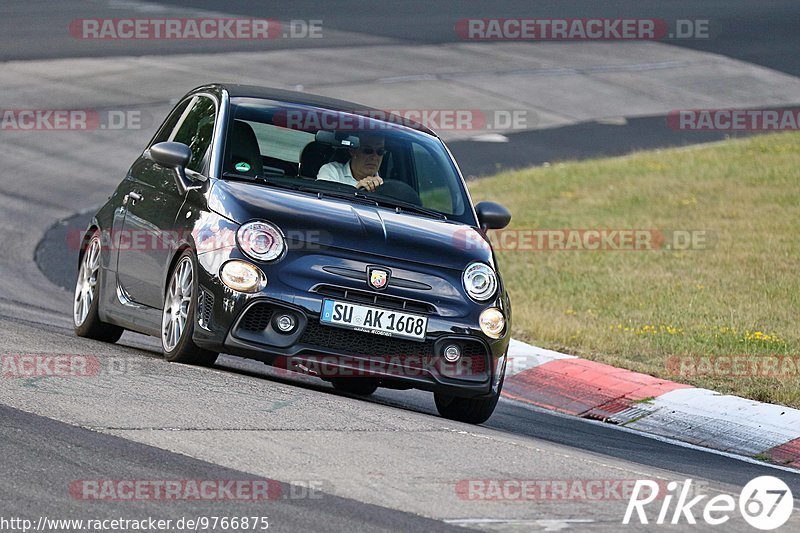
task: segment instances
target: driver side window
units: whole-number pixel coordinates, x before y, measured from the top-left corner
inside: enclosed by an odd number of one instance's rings
[[[210,97],[198,96],[189,105],[188,111],[184,113],[184,117],[179,127],[173,134],[171,140],[185,144],[191,149],[192,157],[186,168],[198,173],[206,174],[208,162],[210,156],[216,113],[216,105]]]
[[[184,115],[188,106],[193,100],[192,98],[185,100],[175,107],[171,113],[162,125],[157,134],[151,142],[150,146],[163,142],[170,141],[176,127],[179,123]]]

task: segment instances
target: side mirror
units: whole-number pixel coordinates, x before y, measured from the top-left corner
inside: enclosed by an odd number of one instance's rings
[[[185,168],[188,164],[192,156],[190,148],[186,144],[175,142],[161,142],[150,147],[150,156],[156,163],[169,168],[176,168],[181,167]]]
[[[512,216],[509,210],[497,203],[486,201],[478,203],[475,207],[479,223],[483,230],[492,229],[503,229],[510,223]]]
[[[191,181],[186,175],[185,170],[192,156],[191,150],[187,145],[177,142],[162,142],[154,145],[149,149],[150,158],[158,164],[165,167],[174,169],[176,172],[176,184],[180,190],[185,191],[199,186],[192,186]]]

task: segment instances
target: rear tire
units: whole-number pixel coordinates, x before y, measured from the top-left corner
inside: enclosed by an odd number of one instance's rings
[[[212,366],[216,361],[218,353],[200,348],[192,340],[196,318],[197,296],[198,292],[197,263],[192,250],[185,250],[181,255],[169,277],[162,314],[161,341],[163,353],[166,361],[187,364],[205,366]]]
[[[102,274],[101,263],[102,246],[100,236],[100,231],[96,230],[92,235],[80,258],[79,269],[73,303],[73,318],[74,330],[77,336],[112,343],[118,341],[125,330],[121,327],[103,322],[99,318],[98,309],[100,298],[100,278]]]
[[[368,378],[336,378],[331,381],[334,389],[340,392],[343,392],[360,396],[368,396],[374,393],[379,388],[379,382],[376,380]]]

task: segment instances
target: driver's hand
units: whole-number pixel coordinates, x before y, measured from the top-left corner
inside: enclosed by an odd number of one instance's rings
[[[379,176],[370,176],[357,182],[356,187],[358,189],[365,189],[370,192],[374,192],[378,186],[383,185],[383,179]]]

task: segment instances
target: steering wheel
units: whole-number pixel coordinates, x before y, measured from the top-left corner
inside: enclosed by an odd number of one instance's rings
[[[404,202],[422,207],[422,202],[420,197],[416,191],[409,185],[402,181],[394,179],[385,179],[383,184],[377,187],[375,192],[382,195],[395,198]]]

